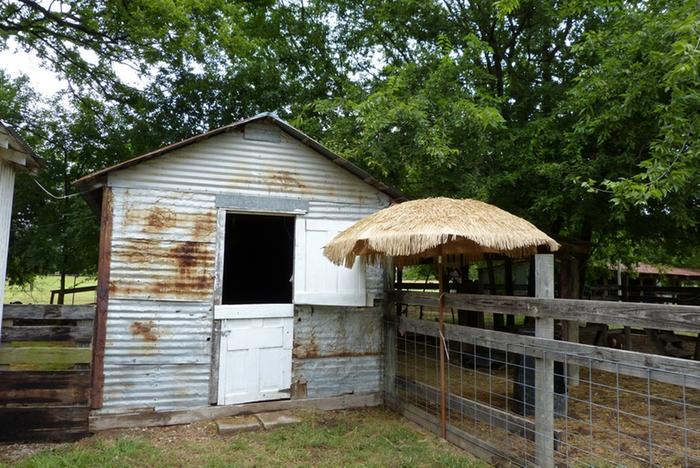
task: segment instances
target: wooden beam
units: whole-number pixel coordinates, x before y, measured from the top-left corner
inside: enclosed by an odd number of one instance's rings
[[[212,317],[217,306],[222,303],[223,287],[223,275],[225,252],[225,239],[226,209],[218,208],[216,218],[216,243],[215,274],[214,289],[212,309]],[[209,383],[209,403],[213,405],[218,403],[219,374],[220,360],[221,328],[221,320],[212,320],[211,361]]]
[[[512,267],[513,263],[511,257],[507,257],[504,261],[504,278],[505,296],[513,296],[514,294],[513,274]],[[509,313],[506,317],[506,326],[511,328],[515,326],[515,315]]]
[[[700,332],[700,306],[691,306],[660,304],[631,303],[566,299],[552,299],[464,294],[447,294],[445,298],[446,307],[461,308],[486,312],[494,311],[519,314],[531,317],[553,318],[563,320],[575,320],[603,324],[616,323],[647,328],[683,331]],[[400,291],[388,293],[392,300],[404,304],[438,307],[439,294]]]
[[[91,384],[91,408],[96,409],[101,408],[103,404],[104,374],[104,361],[106,341],[106,333],[108,306],[110,273],[112,232],[113,226],[113,196],[111,187],[103,188],[99,247],[97,289],[97,300],[94,324],[92,361],[91,366],[92,373]]]
[[[84,326],[65,326],[61,325],[55,326],[51,325],[33,326],[15,326],[6,324],[2,329],[2,342],[50,341],[61,342],[71,342],[89,344],[91,341],[93,333],[93,328]]]
[[[298,409],[305,408],[323,410],[335,410],[378,406],[382,404],[382,392],[373,393],[345,395],[336,397],[271,401],[234,405],[201,407],[191,409],[162,412],[146,411],[136,411],[124,413],[107,413],[93,412],[89,419],[89,426],[91,432],[123,428],[138,428],[187,424],[196,422],[259,412]]]
[[[3,319],[36,320],[56,319],[67,320],[92,320],[95,315],[95,305],[50,305],[46,304],[32,305],[27,305],[7,304],[4,308]]]
[[[88,435],[88,419],[89,409],[85,406],[19,406],[17,407],[0,407],[0,421],[4,422],[0,426],[0,441],[60,441],[75,440]]]
[[[493,262],[493,255],[487,254],[486,253],[485,258],[487,266],[487,270],[489,281],[489,291],[490,295],[495,296],[497,293],[495,276],[495,272]],[[493,313],[493,328],[496,330],[503,330],[505,323],[503,314],[499,313]]]
[[[397,373],[396,371],[397,361],[397,347],[398,321],[396,318],[391,316],[392,309],[389,302],[385,308],[384,321],[384,366],[383,370],[384,400],[385,404],[388,408],[396,410],[398,402],[395,385]]]
[[[37,371],[0,371],[0,391],[3,405],[51,404],[56,405],[82,405],[87,407],[89,399],[89,393],[90,371],[61,371],[57,372]]]
[[[24,168],[26,165],[28,154],[9,148],[0,147],[0,158],[5,160],[10,163]]]

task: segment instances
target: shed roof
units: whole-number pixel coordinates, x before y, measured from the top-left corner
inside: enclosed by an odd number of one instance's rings
[[[81,192],[89,192],[101,187],[104,183],[107,175],[111,172],[128,168],[149,160],[159,157],[172,151],[210,138],[225,133],[230,132],[254,122],[267,122],[275,124],[283,131],[303,144],[309,147],[373,187],[389,196],[392,200],[405,201],[406,197],[399,191],[383,183],[362,169],[328,149],[320,143],[289,124],[272,112],[265,112],[201,134],[183,140],[122,162],[98,171],[78,179],[74,183]]]
[[[20,136],[18,132],[11,127],[0,120],[0,158],[5,158],[11,162],[17,167],[23,167],[32,172],[33,172],[45,166],[43,159],[39,157],[24,139]]]
[[[659,276],[657,275],[674,276],[692,278],[700,278],[700,269],[696,269],[683,267],[665,266],[658,267],[647,263],[638,263],[633,268],[638,274]],[[617,270],[617,265],[611,265],[609,270]],[[622,270],[626,272],[628,268],[624,265],[622,265]]]

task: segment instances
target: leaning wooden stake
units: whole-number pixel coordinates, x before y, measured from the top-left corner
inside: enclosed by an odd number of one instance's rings
[[[447,438],[446,405],[446,384],[445,367],[446,349],[444,319],[444,296],[443,265],[443,257],[441,254],[438,258],[438,270],[439,292],[440,296],[439,301],[439,328],[440,332],[439,341],[439,368],[440,390],[440,434],[442,438]]]

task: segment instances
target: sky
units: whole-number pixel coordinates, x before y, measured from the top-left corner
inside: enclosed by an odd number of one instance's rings
[[[47,96],[51,96],[57,92],[66,89],[66,84],[57,74],[50,70],[41,66],[41,61],[33,52],[29,53],[17,48],[11,39],[7,49],[0,51],[0,68],[15,78],[23,74],[27,75],[30,79],[33,89]]]
[[[11,37],[8,41],[8,47],[4,50],[0,50],[0,68],[15,78],[23,74],[28,76],[34,90],[48,97],[67,89],[67,82],[47,66],[43,65],[41,60],[33,51],[27,52],[18,47],[15,41]],[[114,68],[118,77],[126,84],[139,88],[143,86],[145,82],[134,69],[124,65],[118,65]],[[86,52],[82,55],[86,60],[91,61]]]

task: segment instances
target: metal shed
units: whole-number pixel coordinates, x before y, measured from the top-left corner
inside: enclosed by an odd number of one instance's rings
[[[382,387],[382,311],[373,304],[382,292],[382,269],[361,263],[351,270],[333,265],[322,254],[323,245],[346,226],[404,197],[274,115],[267,112],[148,153],[80,179],[75,183],[102,215],[96,323],[93,351],[92,405],[97,414],[147,409],[161,411],[282,399],[300,399],[379,393]]]

